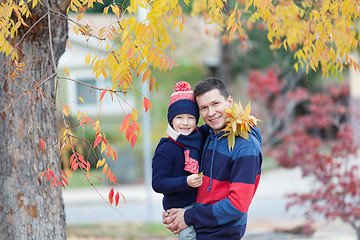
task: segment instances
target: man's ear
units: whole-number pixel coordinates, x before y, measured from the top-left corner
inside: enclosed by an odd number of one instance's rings
[[[230,94],[227,99],[228,107],[228,108],[232,108],[233,100],[233,98]]]

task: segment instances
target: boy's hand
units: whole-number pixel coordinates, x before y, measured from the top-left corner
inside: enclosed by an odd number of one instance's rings
[[[202,183],[203,174],[192,174],[187,177],[187,184],[191,187],[195,188],[199,187]]]

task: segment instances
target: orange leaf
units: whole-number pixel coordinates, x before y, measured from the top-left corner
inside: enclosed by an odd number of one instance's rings
[[[109,144],[107,147],[107,158],[109,158],[111,156],[112,150],[111,146]]]
[[[117,192],[115,196],[115,205],[116,207],[119,203],[119,193]]]
[[[114,191],[112,187],[109,193],[109,196],[108,196],[110,204],[112,204],[113,203]]]
[[[142,84],[149,78],[151,74],[151,70],[150,69],[146,69],[142,77]]]
[[[100,102],[101,102],[104,96],[107,91],[107,89],[104,89],[101,94],[100,97]]]
[[[117,154],[113,149],[113,158],[116,162],[117,160]]]
[[[149,92],[151,92],[154,88],[156,84],[156,81],[154,77],[152,76],[150,77],[149,86]]]
[[[110,178],[109,177],[111,173],[111,170],[108,168],[106,175],[106,178]]]
[[[144,97],[143,102],[143,108],[145,108],[145,114],[149,109],[150,108],[152,112],[152,104],[148,98]]]
[[[55,178],[54,178],[53,182],[52,180],[51,188],[54,186],[58,179],[58,177],[57,177]]]
[[[41,147],[44,152],[45,146],[43,139],[41,139]]]
[[[103,168],[103,173],[104,175],[108,167],[108,164],[106,163]]]

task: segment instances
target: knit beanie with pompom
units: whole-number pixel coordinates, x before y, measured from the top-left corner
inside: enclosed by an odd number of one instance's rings
[[[182,81],[177,83],[176,84],[174,88],[174,93],[170,96],[170,100],[168,110],[168,114],[167,114],[169,125],[172,121],[175,116],[180,114],[187,113],[192,115],[195,116],[197,125],[199,118],[199,110],[197,105],[194,100],[193,96],[193,92],[191,91],[191,87],[189,83],[184,81]]]

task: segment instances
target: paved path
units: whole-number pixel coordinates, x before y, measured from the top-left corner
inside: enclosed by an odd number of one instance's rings
[[[126,205],[122,199],[119,204],[121,205],[114,209],[105,202],[101,197],[107,198],[110,189],[102,187],[97,189],[98,192],[91,188],[83,189],[66,189],[63,193],[65,204],[65,210],[68,224],[108,223],[121,222],[149,222],[156,223],[161,222],[162,207],[161,202],[162,196],[150,190],[146,189],[144,185],[120,185],[116,189],[124,195],[126,200]],[[285,211],[286,201],[284,195],[295,191],[300,192],[306,191],[308,186],[312,183],[310,179],[302,179],[300,169],[279,169],[263,173],[262,177],[255,197],[249,211],[248,227],[245,240],[295,239],[299,240],[304,239],[309,239],[309,237],[294,235],[275,233],[275,229],[291,228],[300,225],[306,221],[303,215],[303,210],[299,207],[293,208],[289,211]],[[316,230],[310,239],[317,240],[356,240],[356,236],[351,227],[340,222],[335,222],[329,223],[319,218],[316,224]]]

